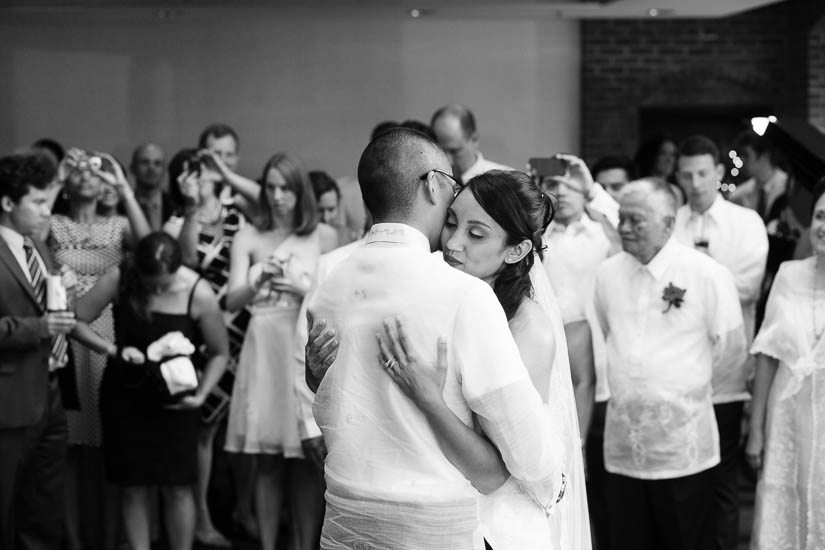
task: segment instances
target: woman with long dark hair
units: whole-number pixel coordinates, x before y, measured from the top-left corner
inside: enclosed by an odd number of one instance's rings
[[[107,273],[77,304],[78,327],[74,336],[89,347],[110,356],[101,387],[101,410],[106,478],[123,489],[121,506],[127,538],[133,550],[150,550],[149,487],[159,486],[164,500],[164,516],[170,548],[174,550],[190,550],[194,533],[195,510],[192,488],[197,476],[196,458],[200,407],[224,371],[228,355],[228,340],[218,302],[208,283],[182,264],[181,249],[176,240],[164,233],[151,233],[138,243],[133,255],[120,266]],[[189,350],[172,349],[172,355],[186,354],[202,373],[196,387],[185,393],[174,396],[162,376],[164,359],[151,358],[150,345],[174,333],[189,343]],[[87,325],[111,302],[114,310],[116,345],[94,333]]]

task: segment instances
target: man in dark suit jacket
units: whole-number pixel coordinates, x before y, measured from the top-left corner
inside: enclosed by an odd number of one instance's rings
[[[30,238],[47,222],[50,214],[46,190],[52,174],[35,156],[15,155],[0,158],[0,547],[4,550],[57,550],[61,543],[63,524],[63,484],[67,439],[66,420],[54,368],[58,362],[52,358],[53,336],[70,333],[75,324],[73,312],[49,313],[32,281],[35,268],[45,277],[52,266],[51,257],[46,247]],[[36,261],[38,268],[30,267]]]

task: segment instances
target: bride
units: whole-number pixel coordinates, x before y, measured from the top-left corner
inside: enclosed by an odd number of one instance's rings
[[[439,359],[435,367],[419,365],[415,351],[407,348],[404,325],[399,318],[385,323],[385,333],[378,336],[381,353],[379,358],[387,373],[424,414],[435,434],[442,452],[485,496],[480,507],[485,538],[494,550],[527,549],[589,550],[591,546],[580,438],[566,345],[560,313],[540,260],[542,249],[541,237],[552,217],[552,206],[527,175],[517,172],[493,171],[473,178],[457,196],[449,210],[441,241],[445,261],[455,268],[482,279],[491,285],[507,316],[510,328],[533,383],[549,409],[565,444],[567,486],[563,497],[547,512],[532,501],[509,474],[495,447],[484,435],[465,425],[445,404],[441,392],[446,374],[446,341],[438,341]],[[309,341],[313,341],[320,331],[312,330]],[[321,338],[314,341],[319,348],[326,342]]]

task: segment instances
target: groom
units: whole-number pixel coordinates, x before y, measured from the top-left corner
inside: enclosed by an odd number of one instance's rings
[[[475,417],[498,448],[510,473],[547,509],[554,502],[561,485],[561,447],[511,337],[505,316],[489,284],[452,268],[430,253],[436,248],[448,208],[458,190],[443,152],[427,136],[400,127],[383,134],[368,145],[360,160],[358,177],[366,203],[376,222],[361,245],[320,284],[308,306],[315,318],[325,318],[336,330],[340,345],[334,369],[329,370],[317,390],[314,412],[329,451],[326,461],[327,503],[321,548],[480,549],[484,547],[477,516],[477,491],[443,455],[425,418],[397,387],[379,365],[376,338],[385,318],[403,314],[409,342],[425,363],[435,364],[438,337],[447,337],[451,349],[443,397],[454,413],[469,426]]]

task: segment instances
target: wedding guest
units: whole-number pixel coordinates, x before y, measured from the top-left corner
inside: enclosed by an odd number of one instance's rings
[[[231,195],[223,198],[221,192],[226,182],[230,186],[245,178],[230,171],[218,154],[204,150],[201,154],[196,149],[183,149],[172,158],[169,165],[170,194],[183,208],[164,225],[164,230],[179,240],[185,265],[199,273],[211,286],[220,303],[224,301],[227,293],[232,243],[236,234],[245,226],[245,220],[254,216],[250,203],[240,195],[237,200]],[[222,410],[206,409],[201,427],[198,448],[198,480],[195,490],[197,516],[194,540],[200,544],[225,548],[231,545],[230,541],[215,528],[208,506],[207,497],[212,470],[213,446],[219,423],[227,411],[224,404]],[[235,515],[236,522],[253,534],[251,505],[252,495],[252,464],[246,467],[250,474],[237,475],[242,465],[236,468],[237,493]],[[230,342],[229,371],[234,372],[247,327],[249,311],[243,308],[236,312],[223,311]],[[231,388],[231,372],[226,385]]]
[[[312,185],[318,207],[320,221],[334,227],[339,223],[338,217],[340,198],[340,191],[336,183],[326,172],[320,171],[309,171],[308,176]]]
[[[31,149],[35,151],[45,153],[49,155],[55,169],[59,166],[65,155],[65,149],[59,142],[51,138],[40,138],[31,145]]]
[[[775,218],[784,206],[784,201],[779,201],[788,190],[789,180],[788,173],[780,166],[778,154],[771,145],[768,140],[751,130],[747,130],[734,139],[734,149],[738,152],[743,163],[742,170],[744,174],[748,179],[741,184],[737,185],[730,198],[733,202],[756,211],[766,223]]]
[[[674,137],[667,134],[657,134],[642,142],[635,155],[634,159],[637,175],[642,178],[657,178],[668,183],[677,200],[677,207],[685,203],[685,193],[677,185],[675,179],[676,157],[678,144]]]
[[[255,486],[256,511],[263,550],[275,550],[282,500],[287,488],[290,496],[298,487],[284,487],[284,480],[293,479],[292,470],[309,467],[304,460],[285,460],[303,457],[294,395],[292,354],[294,345],[294,332],[301,300],[309,288],[319,256],[337,246],[337,233],[327,225],[318,223],[318,213],[312,188],[302,167],[292,156],[278,152],[266,164],[263,171],[260,198],[261,221],[256,225],[248,225],[236,234],[231,249],[229,287],[226,297],[226,309],[235,311],[249,304],[252,314],[239,358],[237,376],[231,399],[225,449],[230,452],[255,455],[257,460],[257,478]],[[305,519],[293,515],[294,531],[301,532],[300,522]]]
[[[479,149],[479,136],[474,115],[466,106],[458,104],[450,104],[439,108],[432,116],[430,126],[439,144],[447,155],[452,166],[452,174],[461,182],[466,182],[473,177],[491,170],[502,170],[509,171],[514,169],[485,159]]]
[[[553,219],[544,236],[547,247],[543,263],[559,302],[569,354],[580,431],[587,444],[589,509],[599,549],[607,548],[607,511],[605,499],[606,475],[603,458],[603,426],[609,392],[606,377],[606,363],[604,339],[597,321],[593,304],[593,295],[597,268],[607,258],[621,250],[618,235],[613,225],[597,220],[595,216],[605,217],[586,208],[587,203],[583,180],[590,175],[582,164],[582,178],[563,176],[550,179],[545,191],[556,197],[558,204]]]
[[[745,347],[742,317],[731,272],[712,259],[672,238],[677,202],[666,185],[655,180],[644,180],[632,183],[622,196],[619,231],[624,251],[603,262],[596,275],[595,308],[607,342],[609,398],[606,417],[604,448],[612,548],[701,550],[712,548],[713,523],[712,514],[713,497],[712,470],[720,460],[718,428],[713,414],[711,381],[715,370],[730,369]]]
[[[198,140],[198,149],[205,149],[213,152],[231,172],[237,172],[239,160],[239,138],[237,132],[231,127],[222,123],[214,123],[207,126],[201,133]]]
[[[676,167],[676,157],[678,146],[677,142],[672,136],[665,134],[657,134],[642,142],[636,152],[634,159],[638,175],[645,178],[649,177],[661,179],[668,182],[673,179]]]
[[[584,161],[575,155],[558,153],[552,156],[560,160],[565,166],[565,172],[561,179],[575,180],[574,186],[580,189],[585,199],[584,209],[591,218],[602,223],[607,222],[614,228],[618,226],[619,220],[619,204],[605,189],[602,185],[595,181],[589,169]],[[613,233],[609,228],[605,226],[609,233]],[[547,180],[552,181],[553,177]]]
[[[628,157],[616,155],[603,157],[596,162],[593,166],[592,173],[595,180],[598,183],[609,193],[612,198],[618,202],[620,199],[622,189],[632,180],[635,178],[635,167],[632,159]]]
[[[62,344],[55,348],[75,326],[74,314],[66,312],[48,313],[44,277],[54,266],[48,247],[31,238],[47,224],[50,212],[47,188],[54,176],[53,170],[32,155],[13,155],[0,158],[0,373],[0,524],[0,548],[14,550],[58,549],[61,545],[64,520],[63,490],[67,435],[66,420],[56,374],[65,362]]]
[[[733,276],[741,305],[747,345],[752,341],[755,328],[756,303],[759,297],[768,251],[768,241],[765,226],[760,217],[753,211],[725,200],[717,189],[725,173],[716,144],[705,136],[691,136],[679,145],[676,178],[687,196],[688,203],[677,210],[674,235],[679,242],[706,254],[727,268]],[[719,431],[721,460],[712,474],[716,508],[715,545],[716,550],[733,550],[737,547],[739,528],[738,467],[743,407],[749,396],[747,386],[752,370],[746,354],[731,358],[734,362],[730,369],[717,369],[712,382],[714,410]]]
[[[474,411],[484,430],[500,450],[508,471],[528,486],[531,495],[547,511],[555,501],[561,485],[562,452],[553,426],[520,358],[501,307],[488,284],[451,268],[430,252],[437,247],[446,213],[460,187],[449,174],[450,164],[438,146],[421,133],[400,127],[384,133],[366,147],[359,163],[358,178],[367,207],[376,220],[363,245],[356,248],[319,286],[308,307],[314,318],[324,318],[337,330],[340,349],[334,366],[327,371],[316,394],[315,415],[329,450],[325,464],[327,504],[321,542],[323,548],[375,547],[382,548],[483,548],[477,517],[478,493],[442,452],[428,423],[390,378],[377,371],[378,346],[375,337],[384,318],[404,311],[410,347],[418,350],[423,362],[435,363],[437,338],[447,335],[451,348],[444,399],[468,427]]]
[[[209,286],[197,273],[183,266],[181,249],[176,240],[164,233],[152,233],[138,243],[133,257],[99,279],[97,283],[77,304],[78,325],[74,335],[78,340],[109,357],[101,388],[104,452],[107,478],[122,489],[121,509],[128,542],[133,550],[150,550],[150,487],[159,486],[163,497],[164,519],[170,550],[191,550],[194,535],[195,509],[192,487],[197,477],[197,439],[201,405],[223,373],[228,355],[228,341],[218,301]],[[191,362],[203,372],[195,389],[171,401],[157,362],[151,362],[148,348],[154,341],[177,331],[192,345]],[[109,304],[113,304],[117,345],[93,332],[88,325]]]
[[[130,169],[134,177],[134,187],[136,198],[147,220],[152,231],[159,231],[163,225],[178,207],[164,190],[164,176],[166,172],[166,163],[164,151],[157,145],[150,142],[139,146],[133,152]]]
[[[62,185],[67,202],[67,215],[53,214],[50,219],[47,243],[58,268],[70,268],[76,277],[73,293],[77,299],[89,291],[103,274],[121,263],[127,250],[149,232],[149,227],[120,166],[112,156],[71,148],[61,164]],[[101,447],[102,442],[99,400],[100,388],[107,360],[105,354],[97,353],[77,342],[71,342],[71,348],[79,405],[78,410],[67,410],[69,452],[66,485],[66,531],[69,550],[83,549],[80,531],[80,513],[94,509],[94,503],[87,499],[95,486],[89,476],[81,476],[81,471],[92,470],[102,462]],[[117,507],[117,492],[114,487],[104,484],[102,490],[104,504],[98,508],[99,520],[95,524],[103,528],[103,540],[105,548],[115,548],[117,541],[117,516],[111,514]],[[99,213],[100,198],[106,186],[113,188],[122,202],[128,216],[104,216]],[[108,340],[114,340],[114,326],[111,307],[105,307],[90,326]]]
[[[823,417],[825,381],[822,370],[825,363],[825,205],[825,182],[814,187],[812,220],[809,236],[814,254],[807,259],[782,263],[768,298],[765,318],[750,351],[757,357],[757,365],[746,457],[751,466],[759,472],[751,547],[756,550],[814,550],[825,546],[825,527],[820,520],[822,507],[825,503],[825,465],[819,455],[825,440],[825,432],[819,423]]]
[[[763,315],[766,301],[775,275],[781,263],[793,258],[804,228],[789,205],[792,181],[787,172],[781,167],[779,151],[764,137],[749,129],[734,140],[734,147],[739,153],[743,162],[742,172],[750,178],[736,187],[730,198],[732,202],[754,210],[761,216],[767,228],[769,247],[767,263],[756,314],[757,326]]]

